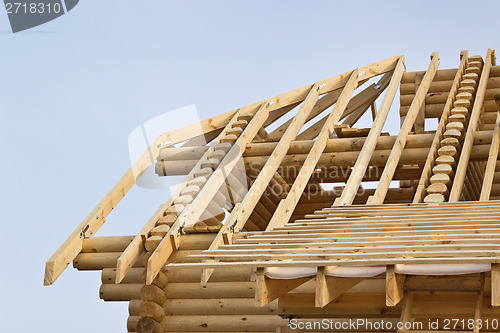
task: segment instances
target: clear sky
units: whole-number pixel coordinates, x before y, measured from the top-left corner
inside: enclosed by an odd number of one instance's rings
[[[127,303],[105,303],[99,299],[100,274],[96,272],[79,272],[69,267],[52,287],[42,287],[44,263],[129,167],[127,139],[130,132],[142,123],[167,111],[195,104],[203,119],[399,54],[405,54],[408,71],[427,69],[431,52],[439,51],[442,68],[457,67],[461,50],[469,49],[471,54],[485,55],[488,48],[500,50],[499,21],[500,1],[300,1],[112,1],[82,0],[72,11],[53,21],[25,32],[11,34],[6,13],[0,14],[0,151],[2,156],[0,170],[0,315],[3,332],[126,332]],[[160,204],[167,200],[168,192],[135,188],[120,204],[97,235],[135,235]]]

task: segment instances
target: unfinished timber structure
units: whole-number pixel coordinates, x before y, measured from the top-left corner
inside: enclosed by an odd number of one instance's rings
[[[409,331],[396,322],[425,322],[432,318],[462,319],[453,329],[473,332],[498,330],[500,315],[500,141],[500,66],[496,65],[494,50],[488,50],[484,58],[462,51],[456,69],[439,69],[439,55],[433,52],[427,70],[407,73],[403,56],[396,56],[161,135],[107,194],[46,263],[44,285],[52,285],[70,263],[78,270],[102,270],[101,300],[129,302],[128,332],[313,332],[306,325],[326,318],[338,323],[354,318],[382,319],[395,325],[387,331]],[[135,236],[123,237],[94,237],[112,210],[153,163],[158,176],[183,175],[187,176],[169,200],[162,204]],[[401,117],[387,117],[399,88]],[[387,119],[400,127],[396,136],[382,131]],[[372,125],[365,128],[359,126],[362,117]],[[293,321],[304,324],[299,327],[286,326]],[[437,125],[429,129],[426,120],[435,121]]]

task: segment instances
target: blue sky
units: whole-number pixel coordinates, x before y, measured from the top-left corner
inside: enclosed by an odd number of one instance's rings
[[[6,13],[0,14],[0,102],[0,151],[3,157],[0,169],[0,268],[0,315],[4,332],[126,332],[127,303],[104,303],[99,298],[100,274],[95,272],[78,272],[70,267],[52,287],[42,287],[44,263],[64,240],[129,167],[127,137],[133,129],[152,118],[170,110],[194,104],[203,119],[212,116],[399,54],[405,54],[408,70],[423,70],[428,67],[430,52],[439,51],[442,69],[458,66],[460,50],[469,49],[471,54],[485,55],[488,48],[499,49],[498,18],[500,3],[496,1],[274,1],[104,1],[86,0],[80,2],[72,11],[53,21],[25,32],[11,34]],[[168,199],[168,192],[134,188],[110,216],[98,235],[136,234],[160,204]]]

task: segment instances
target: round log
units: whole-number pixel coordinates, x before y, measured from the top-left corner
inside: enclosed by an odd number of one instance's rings
[[[211,218],[201,220],[201,221],[194,223],[202,223],[207,226],[217,226],[221,225],[221,223],[222,219],[218,219],[217,217],[209,217]]]
[[[193,174],[195,175],[193,176],[198,177],[204,177],[208,179],[208,178],[213,172],[214,171],[210,168],[202,168]],[[197,161],[199,159],[198,157]],[[201,156],[200,157],[201,159]]]
[[[445,92],[439,92],[427,93],[425,99],[425,104],[441,104],[446,103],[449,93],[449,91]],[[415,97],[415,96],[414,92],[413,94],[401,95],[400,98],[400,105],[405,106],[410,106],[413,101]]]
[[[210,168],[214,170],[217,168],[220,163],[221,162],[217,159],[209,159],[207,160],[202,162],[201,164],[201,168]]]
[[[435,184],[439,183],[446,184],[450,183],[450,177],[446,174],[435,174],[431,176],[430,181],[431,184]]]
[[[432,184],[428,186],[427,191],[427,193],[432,194],[446,194],[448,191],[448,189],[446,185],[442,183],[435,183],[437,184]]]
[[[194,316],[167,316],[162,322],[163,327],[166,332],[199,332],[202,327],[203,331],[212,332],[226,332],[230,331],[235,332],[275,332],[277,327],[286,326],[288,323],[288,319],[284,319],[279,316],[259,315],[240,315],[230,316],[226,315],[220,316]]]
[[[463,99],[466,100],[471,101],[473,96],[472,95],[470,92],[462,92],[458,94],[457,93],[456,99],[459,100]]]
[[[424,203],[440,203],[445,201],[445,198],[443,194],[428,194],[424,199]]]
[[[444,138],[459,138],[463,135],[462,134],[459,130],[453,129],[448,129],[450,130],[446,130],[443,135]]]
[[[227,135],[222,138],[221,137],[221,142],[234,143],[236,141],[238,137],[235,135]]]
[[[477,55],[476,56],[472,56],[468,58],[469,64],[468,62],[468,67],[477,67],[481,68],[483,64],[483,60],[481,56]]]
[[[131,243],[135,236],[108,236],[104,237],[93,237],[83,240],[82,249],[81,253],[113,252],[123,252],[127,247]]]
[[[203,177],[196,177],[188,181],[187,185],[190,186],[196,186],[200,188],[203,187],[207,180],[207,178]]]
[[[140,305],[143,301],[140,299],[132,299],[129,303],[128,309],[130,317],[131,316],[139,316],[139,307]]]
[[[139,309],[139,315],[142,317],[148,317],[153,318],[156,322],[161,322],[165,316],[165,312],[162,306],[161,306],[154,302],[150,301],[145,301],[140,304]]]
[[[239,127],[234,127],[230,129],[225,132],[229,135],[233,135],[238,136],[243,132],[243,129]]]
[[[466,119],[465,115],[461,114],[454,114],[448,117],[448,121],[453,122],[459,122],[463,123],[467,120]]]
[[[177,216],[184,210],[185,206],[180,204],[173,204],[165,210],[164,214],[165,216],[172,215]]]
[[[237,117],[237,118],[239,121],[242,120],[246,121],[247,123],[251,121],[253,119],[254,115],[251,113],[244,113],[246,114],[242,114]]]
[[[425,117],[428,118],[440,118],[444,109],[445,104],[443,103],[439,103],[441,104],[429,104],[425,105]],[[400,107],[400,115],[401,117],[406,116],[409,110],[410,106],[406,106],[404,105]]]
[[[179,240],[179,246],[178,250],[203,250],[208,249],[215,237],[215,235],[204,234],[202,235],[182,235]]]
[[[243,119],[237,121],[232,124],[232,127],[239,127],[243,129],[248,125],[248,121],[247,121]]]
[[[157,221],[156,225],[160,226],[161,225],[166,225],[170,227],[173,223],[174,224],[177,219],[177,215],[167,215],[162,217]]]
[[[99,295],[100,293],[100,299],[107,301],[129,301],[133,299],[139,299],[140,297],[141,288],[143,287],[143,283],[139,284],[102,284],[100,288]]]
[[[148,317],[144,317],[137,321],[137,332],[140,333],[163,333],[165,332],[163,326],[152,318]]]
[[[121,254],[121,252],[103,252],[101,253],[81,253],[77,255],[73,261],[73,267],[79,270],[101,270],[105,268],[115,268],[117,264],[117,261]],[[140,257],[133,267],[142,267],[142,257]]]
[[[166,235],[170,228],[170,226],[166,224],[160,224],[151,230],[150,233],[151,236],[158,236],[163,237]]]
[[[194,199],[191,195],[182,195],[177,198],[173,200],[174,204],[180,204],[185,206],[191,203]]]
[[[469,107],[471,103],[469,100],[463,99],[458,99],[454,102],[453,106],[456,108],[461,107],[469,108]]]
[[[201,151],[201,154],[205,153],[208,148],[207,146],[196,146],[194,147],[167,147],[160,150],[157,160],[181,160],[188,159],[195,154],[199,154]]]
[[[201,190],[199,186],[193,185],[185,187],[181,192],[181,195],[188,195],[194,198],[200,191]]]
[[[450,122],[446,125],[446,129],[449,130],[455,130],[462,131],[464,129],[464,125],[460,122]]]
[[[475,73],[466,73],[463,77],[464,80],[470,80],[468,79],[476,81],[479,79],[479,75]]]
[[[443,146],[449,146],[458,147],[460,143],[458,139],[456,138],[446,138],[440,141],[442,147]]]
[[[458,91],[460,92],[458,93],[467,93],[474,94],[475,92],[475,88],[470,86],[464,86],[460,87]]]
[[[436,164],[440,164],[455,165],[456,161],[455,161],[454,157],[446,155],[442,155],[444,156],[439,156],[436,160]]]
[[[457,69],[444,69],[440,70],[437,70],[435,75],[433,81],[444,81],[453,80],[456,74]],[[417,75],[423,76],[425,73],[425,71],[418,71],[414,72],[405,72],[402,77],[401,83],[406,83],[415,82]]]
[[[211,282],[211,280],[204,286],[201,285],[198,278],[198,282],[194,283],[169,283],[164,290],[169,299],[176,299],[180,298],[189,299],[193,298],[198,299],[203,298],[207,299],[214,298],[239,298],[246,297],[253,298],[255,294],[255,282]]]
[[[432,170],[434,174],[444,174],[448,175],[452,173],[453,171],[451,166],[446,164],[441,164],[434,166]]]
[[[199,261],[199,259],[192,259],[187,257],[187,256],[195,254],[201,254],[201,250],[178,250],[174,252],[173,252],[171,256],[169,258],[169,262],[172,263],[190,262],[191,263]]]
[[[162,289],[167,285],[168,281],[167,277],[164,273],[160,271],[155,278],[152,283],[154,285]],[[141,281],[144,282],[146,281],[147,271],[148,270],[144,270],[141,276]]]
[[[461,80],[461,85],[464,86],[471,87],[475,88],[477,84],[478,83],[474,80],[466,79],[462,81]]]
[[[147,238],[144,245],[146,250],[150,252],[154,251],[158,246],[163,239],[163,237],[157,236],[152,236],[148,238]]]
[[[439,156],[455,156],[457,153],[457,149],[453,146],[441,146],[443,147],[439,148],[438,153]]]
[[[466,116],[469,112],[467,108],[463,107],[455,107],[451,110],[451,114],[454,115],[462,115]]]
[[[211,146],[216,150],[221,150],[227,153],[230,149],[231,149],[232,145],[231,143],[223,142],[216,142],[211,144]]]
[[[147,267],[147,264],[150,257],[152,256],[153,252],[146,252],[143,256],[142,260],[143,266],[143,267]]]
[[[214,150],[207,156],[211,159],[218,159],[216,160],[220,161],[225,157],[226,153],[224,151],[220,150]]]
[[[162,289],[155,285],[143,285],[140,291],[140,298],[144,301],[151,301],[161,305],[165,302],[166,298],[165,293]],[[168,283],[167,286],[168,288]]]
[[[140,267],[132,267],[127,273],[121,283],[121,284],[130,283],[143,283],[142,275],[146,268]],[[101,275],[101,282],[104,284],[114,284],[116,279],[116,268],[103,268]]]
[[[184,315],[188,313],[192,313],[198,315],[236,315],[240,314],[251,315],[269,315],[278,314],[278,302],[273,302],[263,307],[256,307],[254,298],[220,298],[218,299],[167,299],[163,306],[165,313],[169,316],[180,315]]]
[[[430,93],[443,92],[449,92],[451,88],[453,83],[453,79],[449,80],[443,81],[434,81],[429,85],[429,89],[428,92]],[[400,95],[415,94],[416,88],[415,82],[410,82],[412,83],[402,83],[400,86]]]
[[[210,278],[209,283],[218,282],[250,282],[251,276],[251,268],[243,267],[241,268],[221,268],[214,270]],[[189,283],[200,284],[201,273],[201,269],[188,268],[180,270],[172,270],[167,268],[165,273],[170,284],[171,283]],[[204,236],[208,235],[212,236],[214,234],[193,234],[182,236],[183,237]],[[171,294],[167,294],[169,298],[173,298]]]
[[[137,323],[139,322],[140,318],[140,316],[129,316],[127,320],[127,331],[130,332],[137,332]]]

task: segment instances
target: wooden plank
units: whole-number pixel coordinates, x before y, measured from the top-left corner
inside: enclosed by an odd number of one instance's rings
[[[307,282],[313,278],[313,276],[293,279],[271,279],[266,276],[264,272],[265,268],[257,268],[256,275],[255,305],[259,307],[264,306],[283,295],[303,284]]]
[[[439,62],[439,57],[438,53],[433,53],[431,62],[413,101],[401,127],[400,132],[384,168],[380,181],[374,194],[367,202],[368,205],[382,204],[385,198],[391,181],[392,181],[395,170],[397,167],[409,133],[421,106],[430,85],[436,73]]]
[[[315,307],[322,308],[361,282],[365,280],[365,278],[361,278],[339,277],[328,276],[324,273],[330,269],[330,267],[318,267],[318,271],[316,277],[315,305]]]
[[[438,258],[403,258],[365,259],[337,260],[308,260],[286,261],[277,261],[273,260],[265,261],[235,262],[217,262],[195,263],[171,263],[166,266],[168,269],[203,268],[201,269],[212,268],[216,269],[219,268],[254,267],[305,267],[336,266],[353,266],[376,265],[414,264],[456,264],[457,262],[464,263],[500,263],[500,258],[497,256],[487,256],[483,257],[460,257]]]
[[[478,127],[478,122],[480,118],[480,115],[483,109],[484,97],[485,92],[491,68],[491,56],[492,50],[488,49],[487,55],[483,66],[481,75],[474,101],[473,108],[469,119],[469,123],[460,155],[459,160],[449,197],[449,202],[454,202],[459,201],[462,193],[462,189],[464,185],[465,179],[473,144],[473,137]]]
[[[485,201],[489,200],[493,183],[495,172],[496,164],[498,157],[499,150],[500,144],[500,111],[497,115],[493,136],[485,171],[479,201]]]
[[[366,172],[369,163],[377,144],[378,138],[383,128],[392,104],[402,76],[405,71],[404,57],[401,57],[399,60],[379,109],[372,126],[361,151],[348,180],[340,198],[336,199],[333,206],[340,206],[351,205],[356,195],[362,180]]]
[[[316,259],[347,260],[364,259],[368,260],[375,259],[393,259],[400,258],[403,262],[407,257],[418,258],[438,258],[469,257],[492,257],[500,254],[500,250],[497,250],[498,246],[493,246],[486,250],[455,250],[447,251],[443,250],[435,251],[402,251],[393,250],[389,252],[348,252],[332,251],[319,254],[311,254],[306,252],[302,253],[278,254],[240,254],[234,255],[225,253],[222,249],[219,254],[197,254],[189,255],[189,259],[205,259],[225,261],[244,261],[267,260],[292,260],[297,261],[311,259]]]
[[[337,102],[333,108],[327,120],[315,141],[308,155],[293,184],[291,189],[286,198],[280,202],[269,223],[266,230],[272,230],[274,227],[281,226],[289,220],[297,204],[304,189],[307,184],[326,145],[328,139],[332,134],[334,125],[336,125],[345,109],[353,93],[357,86],[359,76],[357,70],[354,70],[351,75]]]
[[[414,132],[416,133],[420,133],[424,132],[425,124],[425,102],[426,104],[425,97],[424,99],[415,120],[414,127]],[[421,83],[423,78],[424,74],[420,73],[416,75],[415,82],[415,94],[416,94]]]
[[[401,300],[404,296],[404,285],[405,275],[395,273],[395,265],[387,265],[386,272],[386,305],[391,307],[397,305]]]

